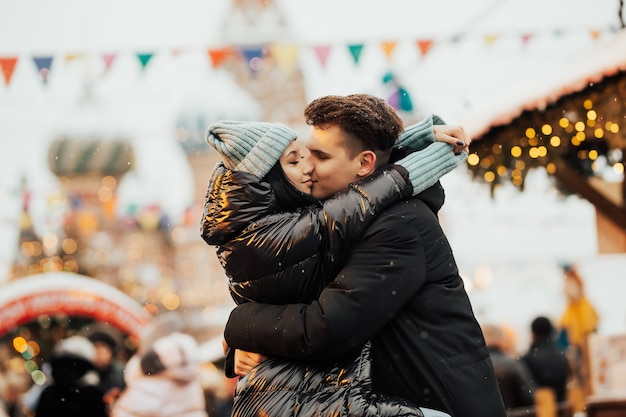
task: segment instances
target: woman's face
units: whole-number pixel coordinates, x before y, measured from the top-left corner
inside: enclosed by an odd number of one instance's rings
[[[311,174],[313,170],[313,165],[310,160],[310,158],[307,158],[308,152],[307,148],[298,140],[294,140],[284,151],[280,159],[281,166],[286,176],[297,189],[307,194],[311,194],[312,185]]]

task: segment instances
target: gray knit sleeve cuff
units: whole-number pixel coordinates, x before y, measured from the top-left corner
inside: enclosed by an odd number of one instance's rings
[[[401,136],[397,144],[403,146],[416,150],[420,150],[435,142],[435,138],[433,130],[433,120],[432,116],[429,116],[422,120],[422,121],[407,127]]]
[[[428,146],[425,150],[414,152],[395,163],[407,169],[411,183],[413,187],[413,195],[416,195],[435,184],[442,176],[448,173],[466,161],[468,153],[462,152],[458,154],[454,154],[452,145],[442,142],[438,142]]]

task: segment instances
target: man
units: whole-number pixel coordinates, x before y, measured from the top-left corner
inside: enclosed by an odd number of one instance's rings
[[[227,346],[266,356],[276,356],[316,361],[338,357],[357,350],[371,339],[372,344],[374,388],[382,393],[401,397],[421,406],[442,410],[454,416],[506,416],[493,369],[481,330],[475,318],[447,240],[438,222],[437,213],[443,202],[443,189],[437,185],[415,197],[395,205],[378,215],[348,259],[339,260],[328,266],[336,278],[324,288],[317,300],[309,304],[277,305],[246,303],[234,308],[224,333]],[[312,130],[308,145],[314,166],[312,195],[324,200],[347,188],[349,184],[367,176],[390,160],[392,148],[402,131],[402,122],[393,109],[379,98],[359,94],[342,97],[329,96],[316,99],[306,107],[305,117]],[[248,355],[236,371],[243,373],[253,357]]]
[[[531,323],[531,330],[532,340],[529,349],[521,359],[527,366],[534,378],[538,386],[552,388],[554,391],[557,402],[563,402],[567,400],[567,383],[572,374],[569,362],[563,351],[559,349],[553,339],[555,330],[549,318],[542,316],[538,316]]]
[[[506,351],[506,338],[502,329],[498,326],[489,324],[482,327],[487,347],[489,351],[504,404],[507,410],[532,406],[536,403],[534,398],[536,387],[529,370],[523,362]]]

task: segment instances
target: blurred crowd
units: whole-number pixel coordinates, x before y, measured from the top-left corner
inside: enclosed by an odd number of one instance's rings
[[[197,341],[185,331],[185,325],[177,314],[169,313],[159,317],[145,329],[133,351],[122,345],[119,335],[106,326],[93,325],[75,332],[56,333],[49,354],[42,357],[41,369],[46,376],[35,384],[27,374],[12,371],[9,367],[0,365],[0,417],[70,417],[74,416],[139,417],[145,416],[210,417],[230,417],[235,379],[226,379],[222,365],[203,361]],[[560,415],[570,415],[584,407],[584,397],[590,394],[588,364],[586,359],[587,337],[598,329],[599,316],[585,295],[583,281],[574,267],[564,267],[564,292],[567,302],[565,310],[559,319],[539,315],[529,323],[530,344],[522,351],[516,346],[516,333],[502,323],[484,323],[482,329],[493,363],[502,397],[510,416],[525,415],[543,398],[555,403]],[[6,364],[9,353],[5,345],[0,351],[0,364]]]
[[[538,316],[532,320],[528,328],[531,338],[529,346],[521,352],[516,349],[515,334],[502,324],[486,324],[482,326],[485,340],[491,356],[502,397],[510,416],[525,415],[541,401],[547,401],[553,403],[558,415],[566,416],[585,409],[585,397],[591,394],[588,354],[588,337],[598,329],[599,317],[594,307],[585,295],[583,280],[574,266],[567,265],[563,268],[564,278],[564,293],[566,300],[566,308],[560,317],[554,321],[547,316]]]
[[[225,378],[221,364],[203,361],[198,343],[193,336],[185,331],[185,326],[177,315],[168,313],[157,319],[142,334],[135,349],[130,350],[121,345],[121,339],[114,329],[103,326],[89,326],[78,331],[70,331],[60,334],[41,366],[46,377],[35,383],[28,374],[13,371],[8,367],[0,367],[0,417],[70,417],[74,416],[107,417],[175,416],[188,417],[229,417],[235,380]],[[9,354],[5,352],[0,357],[0,363],[6,363],[1,360]]]

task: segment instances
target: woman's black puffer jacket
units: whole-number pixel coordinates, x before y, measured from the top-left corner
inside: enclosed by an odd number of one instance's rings
[[[369,342],[357,357],[323,365],[294,365],[293,361],[281,359],[270,359],[260,364],[239,381],[235,394],[232,417],[252,416],[309,417],[315,416],[334,417],[423,417],[423,411],[406,401],[374,392],[372,388],[370,346]]]
[[[405,178],[406,171],[398,166],[384,168],[317,206],[294,212],[281,212],[270,185],[249,173],[229,170],[219,163],[211,176],[205,198],[201,230],[202,237],[208,244],[217,246],[217,254],[229,280],[230,291],[236,303],[251,301],[267,303],[305,303],[315,299],[323,287],[335,277],[327,269],[334,261],[343,259],[354,244],[358,242],[378,212],[393,204],[412,195],[412,186]]]

